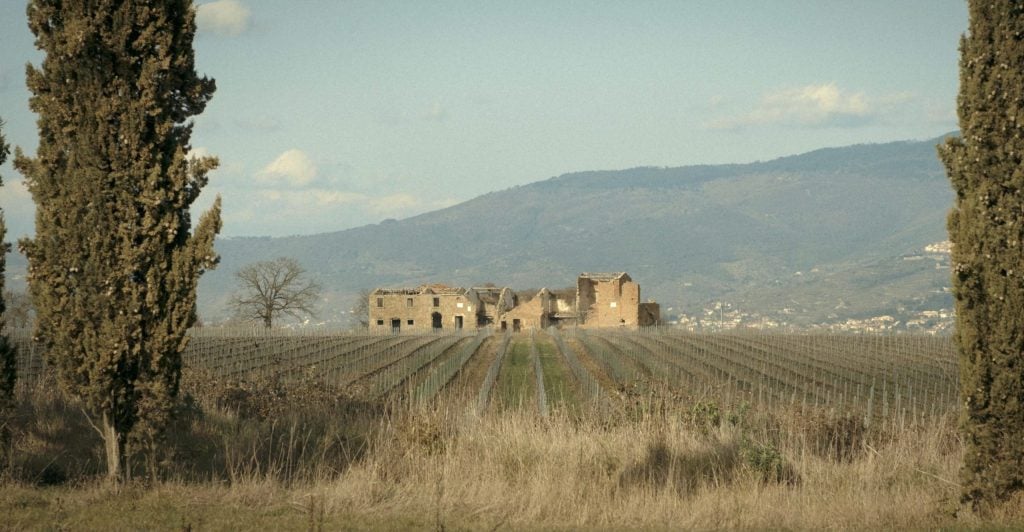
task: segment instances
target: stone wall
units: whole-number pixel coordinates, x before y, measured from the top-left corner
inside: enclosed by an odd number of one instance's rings
[[[498,326],[498,330],[506,330],[510,331],[547,328],[550,324],[549,318],[551,303],[551,297],[546,289],[540,291],[535,297],[519,304],[501,316]]]
[[[639,310],[638,325],[642,327],[660,325],[660,306],[658,303],[649,302],[639,304]]]
[[[625,274],[621,274],[613,278],[590,278],[582,275],[578,280],[577,301],[582,315],[580,326],[589,327],[635,327],[640,325],[639,313],[640,287]]]
[[[471,290],[464,293],[372,293],[369,297],[369,331],[375,332],[403,332],[430,332],[438,328],[442,330],[452,330],[461,329],[477,329],[478,323],[479,301]]]
[[[515,306],[514,295],[510,288],[474,288],[470,291],[481,292],[489,295],[486,299],[481,294],[480,301],[480,310],[481,320],[496,325],[501,315],[510,310]],[[493,294],[497,292],[496,296]]]
[[[426,285],[413,289],[376,289],[369,297],[369,329],[373,332],[407,332],[422,333],[437,330],[475,329],[491,324],[500,330],[544,329],[550,326],[576,326],[598,328],[651,326],[660,322],[660,307],[655,303],[640,303],[640,287],[625,272],[613,273],[580,274],[574,295],[571,289],[553,292],[545,288],[534,294],[522,294],[517,299],[510,289],[490,286],[472,289],[454,288],[441,285]]]

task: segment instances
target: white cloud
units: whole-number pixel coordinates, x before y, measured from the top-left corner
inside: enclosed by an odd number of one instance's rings
[[[311,207],[328,207],[361,203],[369,199],[365,194],[318,188],[297,190],[291,189],[264,189],[257,192],[259,198],[266,201],[279,203],[282,207],[289,210],[298,209],[308,212]]]
[[[917,96],[915,93],[908,91],[903,91],[880,96],[877,100],[878,105],[883,107],[887,106],[902,105],[907,104],[915,100]]]
[[[212,156],[212,154],[207,148],[203,147],[192,147],[187,154],[187,158],[203,158]]]
[[[955,105],[951,102],[929,102],[924,108],[925,119],[927,123],[952,129],[958,127],[958,117]]]
[[[333,168],[339,167],[338,163],[316,166],[298,149],[284,152],[253,177],[251,172],[212,181],[210,190],[204,190],[199,204],[216,192],[223,194],[224,236],[275,236],[318,233],[341,230],[377,222],[386,218],[402,219],[450,206],[458,202],[454,199],[421,194],[419,190],[402,190],[400,182],[388,183],[383,180],[373,180],[375,186],[355,188],[346,180],[336,178]]]
[[[461,202],[453,198],[445,198],[447,199],[437,200],[429,203],[430,207],[437,210],[447,208],[455,205]]]
[[[419,199],[411,194],[403,193],[399,193],[386,196],[374,198],[369,201],[368,207],[371,212],[380,216],[393,217],[397,217],[407,213],[419,207],[421,203]]]
[[[430,108],[421,116],[424,120],[432,122],[441,122],[447,119],[448,115],[447,109],[446,109],[438,102],[434,102]]]
[[[284,181],[293,186],[305,186],[310,184],[317,175],[317,167],[305,153],[298,149],[290,149],[280,155],[256,176],[265,181]]]
[[[281,191],[277,190],[258,190],[258,196],[265,200],[274,201],[278,201],[282,199],[283,195]]]
[[[209,3],[198,5],[197,24],[199,31],[212,33],[227,36],[236,36],[246,31],[250,26],[250,10],[238,0],[217,0]]]
[[[765,95],[753,110],[739,115],[717,119],[709,123],[708,127],[714,129],[736,129],[746,126],[774,124],[805,126],[845,126],[858,125],[870,120],[878,111],[863,92],[851,92],[842,90],[834,83],[827,83],[780,90]],[[898,100],[905,101],[905,97]]]
[[[320,206],[342,205],[355,203],[367,200],[367,195],[357,193],[332,190],[317,189],[313,199],[316,204]]]
[[[225,193],[223,214],[225,222],[224,236],[240,236],[313,234],[346,229],[372,223],[387,218],[406,218],[458,203],[453,199],[431,200],[409,193],[397,193],[381,196],[376,196],[364,193],[318,187],[300,188],[277,187],[273,188],[239,188]]]

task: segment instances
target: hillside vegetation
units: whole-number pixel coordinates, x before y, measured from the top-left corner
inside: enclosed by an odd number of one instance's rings
[[[468,285],[490,282],[517,287],[566,285],[581,271],[627,271],[643,286],[643,296],[657,298],[665,309],[696,311],[718,300],[774,317],[788,307],[787,320],[799,324],[831,319],[893,313],[900,307],[911,309],[949,307],[947,266],[931,260],[908,262],[903,258],[920,253],[924,246],[945,239],[944,217],[952,201],[951,189],[934,154],[939,139],[826,149],[770,161],[746,164],[573,173],[485,195],[437,212],[338,232],[280,238],[235,238],[218,240],[222,267],[202,278],[200,314],[207,319],[222,315],[234,272],[247,263],[282,256],[297,258],[328,290],[323,319],[343,321],[359,289],[376,286],[406,286],[429,282]]]

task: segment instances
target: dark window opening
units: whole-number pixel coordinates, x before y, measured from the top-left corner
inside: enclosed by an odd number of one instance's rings
[[[433,300],[433,306],[435,307],[439,307],[440,305],[440,298],[438,297],[434,297]]]
[[[407,298],[407,307],[413,307],[413,298]]]
[[[379,319],[375,321],[378,326],[383,326],[384,324],[384,320],[382,319]]]
[[[410,319],[408,320],[407,321],[407,325],[411,326],[414,325],[414,320]]]
[[[378,297],[376,301],[377,306],[378,308],[383,307],[383,298],[379,297]]]

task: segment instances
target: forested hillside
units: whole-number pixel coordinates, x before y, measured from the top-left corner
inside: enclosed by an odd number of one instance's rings
[[[764,315],[786,315],[791,322],[800,323],[894,312],[899,308],[929,308],[949,305],[941,289],[948,284],[948,270],[940,256],[917,261],[926,245],[946,239],[945,216],[953,196],[934,152],[938,139],[832,148],[765,162],[737,165],[648,168],[573,173],[484,195],[452,207],[410,218],[329,233],[281,238],[236,238],[217,241],[222,266],[202,278],[200,314],[210,320],[224,315],[223,301],[233,284],[232,273],[246,263],[281,256],[296,257],[328,290],[322,318],[341,320],[359,289],[377,286],[401,286],[432,282],[466,285],[489,282],[516,287],[569,286],[580,271],[627,271],[641,283],[644,297],[659,299],[666,314],[697,310],[719,300]]]

